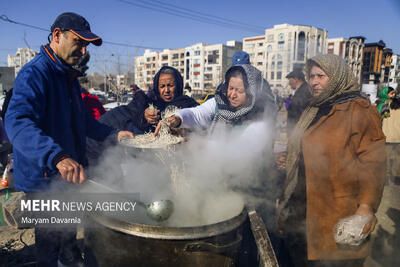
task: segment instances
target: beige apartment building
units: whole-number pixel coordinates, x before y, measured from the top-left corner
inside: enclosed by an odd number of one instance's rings
[[[24,65],[30,61],[37,55],[40,53],[38,52],[33,50],[27,47],[28,48],[19,48],[17,49],[17,53],[14,55],[8,55],[8,67],[14,67],[15,69],[15,75],[17,75],[17,74],[22,67]]]
[[[146,48],[144,55],[139,57],[136,57],[134,61],[135,63],[134,71],[135,77],[135,83],[142,89],[146,91],[153,86],[153,78],[155,74],[159,69],[159,52],[152,51]]]
[[[265,35],[249,37],[243,39],[243,50],[250,54],[250,62],[263,73],[263,77],[267,79],[270,84],[272,89],[278,89],[280,94],[287,95],[291,92],[286,78],[286,75],[294,69],[303,69],[307,59],[323,53],[326,46],[327,34],[326,30],[310,26],[300,25],[280,24],[265,30]]]
[[[162,66],[171,66],[179,70],[183,77],[184,85],[189,85],[192,89],[194,94],[203,94],[209,92],[214,91],[223,80],[225,72],[232,65],[232,57],[234,53],[242,49],[242,43],[235,41],[229,41],[225,44],[218,44],[212,45],[200,43],[184,48],[178,49],[165,49],[161,52],[157,52],[149,50],[145,51],[144,55],[135,58],[135,81],[141,89],[147,90],[152,85],[152,81],[155,74]]]
[[[357,78],[357,80],[361,83],[362,76],[363,54],[365,37],[361,36],[355,36],[357,37],[343,38],[328,38],[327,41],[326,53],[331,54],[339,55],[348,62],[349,67]]]

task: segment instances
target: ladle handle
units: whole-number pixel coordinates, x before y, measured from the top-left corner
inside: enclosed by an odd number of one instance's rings
[[[91,179],[86,179],[86,182],[88,182],[93,185],[98,186],[96,187],[101,188],[111,193],[120,193],[115,190],[114,190],[109,187],[95,181]],[[134,200],[137,204],[145,208],[147,208],[147,205],[144,203],[140,201],[136,200]]]
[[[118,192],[104,185],[94,181],[95,180],[90,179],[86,179],[86,182],[88,182],[98,187],[100,187],[105,190],[112,193],[116,193]]]

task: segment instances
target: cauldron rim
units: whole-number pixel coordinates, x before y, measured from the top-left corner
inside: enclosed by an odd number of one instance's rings
[[[107,228],[130,235],[146,238],[170,240],[189,240],[206,238],[227,233],[241,226],[247,218],[247,211],[244,206],[241,213],[229,219],[215,223],[206,225],[183,227],[176,227],[164,226],[148,225],[124,221],[110,216],[104,216],[104,214],[96,213],[91,213],[90,217],[98,223]]]

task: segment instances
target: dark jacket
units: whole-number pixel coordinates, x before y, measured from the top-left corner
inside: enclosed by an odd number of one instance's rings
[[[144,94],[135,95],[135,99],[128,107],[132,117],[130,122],[137,128],[141,131],[146,132],[154,132],[156,125],[152,125],[148,124],[144,117],[144,111],[148,108],[149,104],[153,104],[161,113],[169,106],[174,106],[180,108],[184,108],[193,107],[199,105],[194,99],[190,97],[183,94],[183,79],[179,71],[172,67],[168,66],[163,66],[157,73],[154,78],[153,84],[155,96],[152,98],[150,98]],[[165,102],[161,97],[158,89],[159,79],[161,72],[166,69],[173,70],[175,79],[176,86],[175,91],[175,97],[173,101],[169,102]]]
[[[288,109],[287,120],[287,131],[289,135],[292,131],[299,120],[302,113],[308,105],[310,100],[312,96],[308,85],[305,81],[296,91],[294,95],[291,100],[291,102]]]
[[[113,128],[99,123],[89,116],[83,104],[80,93],[81,89],[77,78],[78,72],[60,61],[48,45],[43,45],[40,54],[22,68],[15,81],[13,94],[6,114],[5,121],[6,130],[12,144],[15,162],[14,175],[16,189],[28,192],[44,191],[58,171],[55,166],[61,157],[68,156],[81,164],[85,164],[86,136],[101,141],[113,132]]]
[[[155,92],[155,98],[150,98],[142,91],[138,91],[135,95],[133,100],[127,105],[117,107],[107,112],[99,118],[100,122],[112,127],[133,132],[135,134],[142,134],[146,132],[154,132],[156,125],[152,125],[148,124],[144,117],[144,110],[152,103],[161,113],[169,106],[174,106],[181,108],[193,107],[199,105],[194,99],[183,94],[183,79],[179,72],[175,69],[168,66],[163,66],[154,78],[154,88],[158,88],[158,82],[161,70],[170,69],[174,71],[175,82],[176,82],[175,96],[174,100],[170,102],[166,102],[161,99],[158,89],[153,91]],[[89,160],[91,164],[96,164],[96,160],[100,155],[104,149],[104,146],[98,142],[88,139],[88,145],[87,147]]]

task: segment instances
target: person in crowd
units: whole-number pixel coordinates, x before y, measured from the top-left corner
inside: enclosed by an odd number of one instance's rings
[[[13,94],[5,118],[5,127],[9,138],[13,146],[14,160],[14,176],[15,188],[27,193],[40,192],[53,192],[55,184],[62,185],[62,192],[68,189],[68,183],[82,184],[86,179],[84,168],[85,162],[86,136],[101,141],[108,140],[115,143],[120,139],[126,136],[133,137],[132,132],[120,131],[98,122],[89,116],[83,104],[80,93],[81,89],[78,79],[80,73],[73,67],[86,52],[87,46],[91,43],[98,46],[102,44],[102,39],[90,31],[90,26],[86,19],[76,13],[63,13],[57,17],[51,28],[49,43],[41,47],[40,54],[22,68],[15,81]],[[57,266],[58,259],[63,265],[74,264],[82,264],[81,254],[76,244],[76,229],[62,229],[43,227],[36,227],[35,232],[36,261],[38,266]]]
[[[368,254],[368,240],[354,249],[344,246],[339,246],[334,240],[334,227],[341,219],[354,215],[368,216],[368,222],[359,231],[365,234],[371,233],[376,223],[376,214],[382,194],[385,168],[385,154],[384,150],[385,138],[381,128],[380,116],[377,110],[360,91],[360,87],[345,60],[335,55],[329,54],[314,57],[308,60],[305,66],[309,85],[313,93],[310,104],[303,113],[289,140],[286,167],[287,174],[284,192],[279,203],[279,227],[284,235],[294,266],[362,266],[365,258]]]
[[[289,81],[289,85],[293,91],[293,96],[290,103],[288,110],[287,119],[287,132],[289,137],[294,127],[298,121],[302,113],[305,109],[309,103],[311,97],[312,97],[310,89],[308,85],[305,80],[304,75],[302,71],[296,69],[289,73],[286,77]]]
[[[261,74],[254,66],[246,65],[237,65],[230,68],[225,75],[225,82],[221,84],[215,94],[215,97],[208,100],[198,107],[182,109],[172,116],[167,119],[167,125],[171,128],[187,128],[191,129],[196,128],[213,130],[216,125],[221,123],[233,126],[242,125],[254,120],[260,119],[266,109],[270,110],[273,121],[276,117],[276,104],[271,90],[268,83],[262,78]]]
[[[98,97],[89,93],[86,89],[82,88],[81,96],[82,98],[83,103],[89,115],[95,119],[99,119],[106,111],[100,101]]]
[[[275,102],[277,106],[278,111],[280,110],[282,105],[283,101],[282,97],[279,95],[279,91],[278,89],[274,89],[273,94],[274,92],[274,96]]]
[[[232,66],[243,64],[251,64],[250,62],[250,58],[248,53],[243,51],[238,51],[233,55],[232,60]]]
[[[275,125],[277,110],[273,94],[267,81],[262,78],[261,72],[251,65],[246,64],[242,65],[236,65],[229,68],[225,75],[225,80],[218,88],[215,94],[215,97],[208,100],[199,106],[192,108],[182,109],[166,119],[166,124],[174,131],[179,132],[179,129],[187,129],[201,131],[208,131],[209,135],[218,137],[222,133],[224,137],[229,140],[231,134],[240,134],[242,140],[253,140],[259,138],[257,133],[268,131],[272,132],[270,139],[262,149],[263,164],[261,168],[254,167],[255,175],[254,186],[243,186],[232,185],[232,189],[240,192],[247,196],[261,200],[255,207],[257,211],[262,217],[266,226],[270,230],[271,239],[274,245],[277,243],[273,231],[273,227],[276,216],[274,209],[275,200],[279,195],[276,184],[273,145],[272,139],[275,132]],[[156,129],[155,136],[161,127],[161,122]]]
[[[186,83],[184,89],[184,94],[190,97],[192,97],[192,89],[190,85],[188,84],[190,83]]]
[[[386,182],[389,184],[400,184],[400,121],[400,94],[398,90],[389,90],[388,95],[389,99],[382,108],[382,115],[383,119],[382,126],[382,130],[386,137],[386,143],[385,148],[387,160],[386,171]]]
[[[286,98],[285,103],[285,107],[288,112],[292,99],[293,95],[292,94],[288,94],[290,95]]]
[[[192,98],[183,94],[183,78],[177,69],[169,66],[163,66],[156,74],[153,82],[154,92],[154,96],[151,98],[143,94],[136,95],[133,103],[127,107],[130,111],[132,115],[130,121],[137,129],[143,133],[148,132],[153,132],[161,118],[161,113],[169,106],[174,106],[178,108],[183,108],[194,107],[199,104]],[[150,108],[151,103],[155,109]]]
[[[389,95],[388,95],[390,91],[394,91],[394,88],[393,88],[389,86],[384,86],[378,93],[378,97],[376,106],[377,106],[379,113],[382,113],[382,108],[383,106],[389,98]]]
[[[13,88],[10,88],[7,92],[6,90],[5,96],[1,110],[0,116],[4,123],[4,121],[6,112],[8,108],[9,103],[11,99],[13,91]]]
[[[136,135],[143,134],[147,132],[154,132],[155,128],[160,120],[162,112],[169,106],[174,106],[179,108],[193,107],[199,105],[196,101],[188,96],[183,95],[183,80],[178,70],[168,66],[163,66],[157,73],[154,78],[154,88],[159,88],[154,93],[154,97],[150,98],[141,90],[136,93],[133,100],[127,105],[117,107],[109,111],[99,118],[100,122],[112,127],[133,132]],[[106,147],[95,140],[89,138],[87,142],[88,157],[91,165],[96,165],[99,157]],[[150,108],[151,103],[155,109]]]
[[[131,92],[133,96],[133,100],[134,98],[136,93],[140,92],[141,91],[143,90],[136,84],[131,84],[130,86]]]

